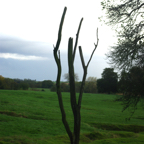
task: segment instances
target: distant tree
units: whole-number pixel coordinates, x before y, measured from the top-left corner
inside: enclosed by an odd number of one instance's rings
[[[139,102],[144,100],[144,67],[142,68],[138,67],[134,66],[136,67],[132,67],[127,73],[124,69],[121,73],[119,84],[119,86],[120,90],[123,94],[121,98],[124,108],[123,106],[123,111],[129,107],[133,107],[134,108],[132,112],[132,114],[133,114],[137,107],[137,105]]]
[[[12,90],[13,88],[13,81],[14,83],[13,79],[7,78],[5,78],[4,81],[4,89]]]
[[[50,89],[52,92],[56,92],[57,91],[55,83]]]
[[[35,86],[36,82],[35,80],[26,79],[22,80],[23,79],[17,79],[5,78],[1,76],[0,77],[0,89],[15,90],[22,89],[27,90],[29,87],[29,85],[33,87]]]
[[[4,78],[1,74],[0,76],[0,80],[3,81],[4,79]]]
[[[5,78],[4,77],[0,75],[0,89],[4,89],[4,80]]]
[[[24,79],[24,82],[28,83],[29,87],[33,88],[36,87],[36,80],[26,79]]]
[[[64,92],[69,92],[70,90],[69,84],[64,82],[62,82],[61,85],[61,91]]]
[[[87,93],[96,93],[97,91],[97,81],[96,77],[88,77],[85,83],[85,87],[84,92]]]
[[[98,93],[105,93],[105,86],[104,79],[100,78],[102,79],[97,79],[97,85]]]
[[[28,83],[24,82],[20,83],[20,88],[24,90],[28,90],[29,86]]]
[[[36,81],[35,87],[38,88],[42,88],[42,83],[43,82],[39,81],[37,83]]]
[[[65,75],[64,73],[64,78],[68,83],[69,81],[69,74],[67,73]],[[74,76],[76,83],[79,79],[78,74],[75,73]]]
[[[23,82],[23,80],[21,79],[13,79],[15,82],[19,84]]]
[[[42,88],[51,88],[53,86],[53,82],[50,80],[45,80],[43,81],[42,82]]]
[[[117,87],[118,77],[116,71],[115,73],[113,68],[105,68],[103,71],[102,76],[102,80],[99,80],[98,83],[98,88],[100,88],[100,92],[101,91],[105,92],[109,94],[112,92],[117,92]],[[99,89],[98,90],[99,92]]]
[[[80,91],[81,86],[82,82],[75,82],[75,89],[78,94]]]
[[[127,73],[124,68],[121,72],[120,77],[119,75],[118,87],[118,91],[121,93],[125,92],[123,91],[125,86],[125,83],[127,79]]]
[[[14,80],[9,78],[5,78],[1,76],[0,77],[0,89],[5,89],[12,90],[16,90],[20,88],[18,83],[14,81]]]
[[[14,81],[12,83],[12,88],[13,90],[17,90],[20,89],[20,84],[19,84]]]

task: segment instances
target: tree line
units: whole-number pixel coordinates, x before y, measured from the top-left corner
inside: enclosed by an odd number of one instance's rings
[[[105,68],[101,74],[102,78],[98,79],[95,78],[97,77],[88,77],[85,82],[84,94],[85,93],[105,93],[109,94],[116,93],[124,94],[129,94],[129,96],[136,95],[136,94],[140,96],[143,94],[144,80],[144,76],[143,78],[144,72],[144,68],[141,68],[137,66],[133,66],[128,72],[128,70],[124,70],[119,73],[119,75],[116,71],[115,73],[113,68]],[[68,75],[66,78],[66,73],[64,76],[67,82],[61,82],[61,91],[64,92],[68,92],[70,91],[69,87],[68,78],[69,80]],[[79,92],[81,82],[76,81],[76,92]],[[51,88],[51,91],[56,91],[56,87],[54,84]],[[75,79],[78,79],[78,75],[75,74],[77,78]],[[126,100],[124,96],[123,98]],[[138,97],[133,97],[136,98]]]
[[[120,90],[124,93],[123,94],[121,98],[123,106],[123,110],[124,110],[131,107],[134,109],[133,110],[132,114],[137,109],[138,103],[142,103],[143,106],[144,94],[144,30],[144,12],[143,14],[144,6],[144,1],[142,0],[112,0],[114,1],[107,0],[103,0],[101,3],[102,8],[104,11],[104,13],[100,18],[103,22],[114,29],[117,35],[117,40],[116,44],[110,47],[110,51],[106,54],[107,58],[112,66],[113,67],[120,71],[121,71],[119,86]]]
[[[25,80],[19,79],[4,78],[4,77],[0,75],[0,89],[13,90],[28,90],[28,88],[51,88],[54,84],[55,83],[50,80],[39,81],[28,79],[23,79]]]
[[[113,68],[105,68],[101,74],[102,78],[98,79],[95,77],[88,77],[85,82],[84,94],[85,93],[105,93],[109,94],[116,93],[120,93],[125,95],[127,94],[128,95],[127,98],[133,95],[136,95],[136,94],[140,96],[143,94],[144,80],[144,76],[143,78],[144,72],[144,68],[141,68],[137,66],[133,66],[128,72],[128,70],[124,70],[119,74],[115,72]],[[4,78],[4,77],[0,75],[0,89],[15,90],[28,90],[28,88],[49,88],[52,92],[56,91],[56,83],[50,80],[39,81],[28,79],[23,79],[25,80],[20,79],[16,79]],[[68,74],[65,74],[64,77],[66,81],[65,82],[61,82],[61,91],[64,92],[69,92],[70,90],[69,83],[69,79]],[[76,88],[76,92],[79,92],[81,84],[81,81],[76,81],[75,84]],[[79,79],[77,74],[75,74],[77,80]],[[135,97],[133,96],[133,98],[141,98],[139,97]],[[124,97],[124,100],[126,100],[126,97]]]

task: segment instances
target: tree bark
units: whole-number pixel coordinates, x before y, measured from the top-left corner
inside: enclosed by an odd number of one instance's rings
[[[95,47],[92,53],[87,65],[85,65],[81,47],[79,47],[79,51],[82,64],[84,72],[81,86],[79,96],[78,101],[77,103],[76,96],[75,84],[74,69],[74,61],[79,35],[80,30],[83,19],[83,18],[81,19],[76,36],[76,40],[74,48],[74,51],[73,48],[73,39],[71,38],[69,38],[68,45],[68,57],[69,75],[70,94],[71,109],[72,108],[74,119],[74,129],[73,134],[71,131],[67,121],[63,103],[61,89],[60,85],[61,71],[61,70],[60,51],[58,51],[61,40],[61,36],[63,23],[67,8],[65,6],[64,11],[61,20],[59,28],[58,37],[57,44],[56,42],[56,47],[54,47],[54,57],[57,65],[58,71],[56,83],[58,99],[61,112],[62,116],[62,121],[65,127],[67,133],[70,139],[71,144],[79,144],[80,135],[81,117],[80,112],[81,106],[82,96],[84,89],[85,82],[87,73],[87,69],[90,62],[98,44],[98,36],[97,39],[97,45],[95,45]]]

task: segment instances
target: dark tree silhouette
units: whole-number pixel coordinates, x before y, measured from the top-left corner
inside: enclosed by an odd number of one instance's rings
[[[136,81],[136,79],[140,81],[138,73],[134,73],[134,71],[140,72],[140,69],[143,69],[144,65],[144,30],[143,32],[144,26],[144,1],[142,0],[102,0],[101,4],[106,13],[106,17],[105,20],[107,21],[106,24],[110,25],[114,28],[115,28],[118,35],[118,41],[115,46],[112,46],[108,54],[107,52],[107,57],[114,68],[121,70],[119,71],[124,70],[130,74],[126,74],[126,77],[122,77],[124,78],[128,78],[126,80],[122,78],[121,83],[123,84],[123,86],[121,85],[121,90],[123,87],[124,96],[123,98],[124,102],[124,109],[128,108],[128,107],[133,105],[136,108],[137,104],[144,93],[144,89],[140,86],[140,82],[135,85]],[[134,80],[132,75],[135,75],[135,80]],[[144,75],[140,75],[143,79]],[[140,67],[138,68],[132,68],[134,67]],[[123,83],[123,80],[126,81]],[[123,75],[125,75],[124,73],[123,71]],[[141,85],[143,86],[142,82]]]
[[[118,35],[118,41],[116,45],[117,46],[112,46],[110,51],[107,55],[107,57],[112,65],[116,68],[121,69],[125,69],[129,70],[131,67],[136,66],[140,66],[140,67],[144,66],[144,35],[143,31],[144,27],[144,1],[142,0],[113,0],[109,1],[103,0],[103,2],[101,2],[101,4],[106,13],[106,18],[105,16],[104,20],[106,24],[110,25],[114,28],[115,28]]]
[[[106,93],[110,94],[112,91],[113,93],[117,92],[117,85],[118,77],[116,71],[115,73],[113,68],[106,68],[103,70],[102,77],[101,79],[98,79],[97,84],[98,88],[98,92]]]
[[[64,11],[61,20],[59,28],[58,37],[56,45],[54,48],[54,56],[57,66],[58,70],[56,83],[58,99],[59,100],[59,104],[62,116],[62,121],[65,127],[67,133],[70,139],[71,144],[79,144],[80,132],[81,117],[80,112],[81,106],[82,96],[84,89],[85,82],[87,73],[87,69],[94,53],[97,47],[98,43],[98,29],[97,32],[97,44],[94,44],[95,46],[93,51],[87,64],[86,66],[85,64],[81,46],[79,46],[79,51],[82,64],[82,65],[84,72],[79,94],[78,101],[76,99],[76,90],[75,86],[74,69],[74,60],[77,46],[79,35],[80,30],[83,19],[83,18],[81,19],[76,36],[76,40],[75,45],[73,50],[73,38],[70,37],[68,43],[68,57],[69,75],[70,93],[70,97],[71,107],[73,112],[74,120],[74,128],[73,132],[72,132],[66,119],[66,116],[63,104],[61,89],[60,85],[61,71],[61,64],[60,55],[59,46],[61,41],[62,29],[63,23],[67,8],[65,6]]]
[[[121,91],[123,94],[119,100],[122,100],[123,107],[123,111],[129,107],[133,108],[132,109],[131,114],[130,118],[131,117],[137,108],[137,104],[140,102],[143,102],[144,96],[144,89],[143,91],[144,85],[144,67],[142,68],[138,67],[134,66],[136,67],[132,67],[127,73],[124,69],[121,73],[119,84],[119,87]]]
[[[50,80],[46,80],[42,81],[42,88],[50,88],[55,84]]]

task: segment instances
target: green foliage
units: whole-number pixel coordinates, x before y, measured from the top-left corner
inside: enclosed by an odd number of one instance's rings
[[[56,92],[57,88],[56,90],[56,85],[55,84],[50,88],[51,92]]]
[[[123,70],[121,73],[120,82],[119,80],[119,85],[120,91],[124,94],[121,97],[121,99],[123,103],[124,107],[123,110],[127,109],[127,108],[132,106],[134,108],[132,112],[133,115],[133,113],[137,107],[138,102],[143,101],[144,97],[144,68],[137,67],[133,67],[127,72]]]
[[[119,83],[119,91],[124,93],[122,94],[125,94],[120,98],[123,102],[124,107],[123,110],[124,110],[131,106],[133,107],[132,114],[133,114],[136,109],[138,102],[142,100],[143,98],[144,91],[143,84],[143,78],[144,74],[142,68],[143,70],[144,64],[144,35],[143,31],[144,27],[144,22],[143,20],[144,16],[143,12],[144,8],[144,1],[140,0],[118,0],[108,1],[104,0],[101,4],[106,13],[106,17],[108,21],[106,23],[110,25],[114,28],[115,28],[118,36],[118,41],[115,46],[112,46],[110,52],[106,55],[109,60],[109,61],[114,67],[119,69],[120,71],[123,70],[121,74],[121,79]]]
[[[36,88],[36,82],[37,84],[36,80],[27,79],[23,79],[25,80],[23,81],[29,85],[29,87],[34,88]]]
[[[8,78],[5,78],[1,76],[0,81],[0,89],[4,89],[15,90],[20,89],[20,85],[12,79]]]
[[[0,75],[0,89],[14,90],[18,90],[21,89],[26,90],[30,87],[31,88],[49,88],[53,87],[54,83],[50,80],[45,80],[41,82],[42,81],[38,81],[29,79],[23,79],[25,80],[20,79],[16,79],[4,78],[4,77]]]
[[[85,83],[85,85],[84,92],[87,93],[97,93],[97,82],[96,77],[88,77]]]
[[[42,88],[50,88],[54,85],[52,81],[50,80],[45,80],[43,81],[42,82]]]
[[[24,90],[28,90],[29,86],[27,83],[23,82],[20,84],[20,88]]]
[[[63,126],[61,122],[61,116],[57,99],[57,96],[55,92],[45,91],[46,92],[36,91],[26,91],[18,90],[16,91],[12,90],[0,90],[0,130],[0,142],[5,144],[35,144],[58,144],[56,143],[63,144],[69,143],[69,139]],[[121,106],[120,102],[114,102],[115,95],[93,94],[83,94],[83,102],[81,110],[82,118],[80,142],[82,144],[89,144],[100,143],[98,144],[107,143],[115,143],[115,144],[119,143],[140,144],[144,143],[144,136],[143,113],[143,109],[140,107],[133,116],[130,121],[125,121],[129,114],[127,110],[123,113],[121,113]],[[71,128],[73,128],[73,116],[71,111],[71,107],[69,103],[70,99],[69,93],[63,93],[64,103],[64,107],[66,108],[66,112],[69,122]]]
[[[64,92],[69,92],[70,90],[69,83],[62,82],[61,85],[61,91]]]
[[[38,88],[42,88],[42,83],[43,82],[39,81],[35,83],[35,87]]]
[[[102,79],[99,79],[97,82],[98,92],[107,93],[111,94],[110,93],[112,92],[113,93],[117,92],[117,85],[118,77],[116,71],[115,73],[113,68],[105,68],[103,71],[102,75]]]
[[[98,79],[97,81],[97,85],[98,93],[105,93],[105,86],[104,79],[100,78],[102,79]]]
[[[143,34],[144,22],[143,20],[144,16],[143,12],[144,8],[144,2],[141,0],[115,0],[110,1],[104,0],[101,3],[102,7],[105,12],[105,17],[103,18],[106,24],[111,25],[116,31],[118,37],[118,41],[116,44],[116,46],[112,46],[110,51],[107,55],[107,57],[112,65],[120,70],[124,68],[128,70],[129,69],[134,66],[140,66],[140,67],[144,65],[144,36]]]
[[[0,89],[4,89],[4,77],[0,75]]]
[[[97,92],[96,81],[95,83],[93,82],[86,82],[84,92],[87,93],[96,93]],[[69,83],[65,82],[61,82],[60,87],[61,85],[61,91],[64,92],[69,92],[70,90]],[[81,84],[83,82],[75,82],[75,88],[77,93],[79,93]],[[56,85],[54,85],[49,89],[53,92],[56,92]],[[88,85],[89,84],[91,85]]]
[[[70,90],[69,83],[65,82],[61,82],[60,84],[61,88],[61,91],[64,92],[69,92]],[[79,92],[80,90],[81,82],[75,82],[75,86],[76,92]],[[54,85],[49,89],[53,92],[56,92],[56,85]]]

